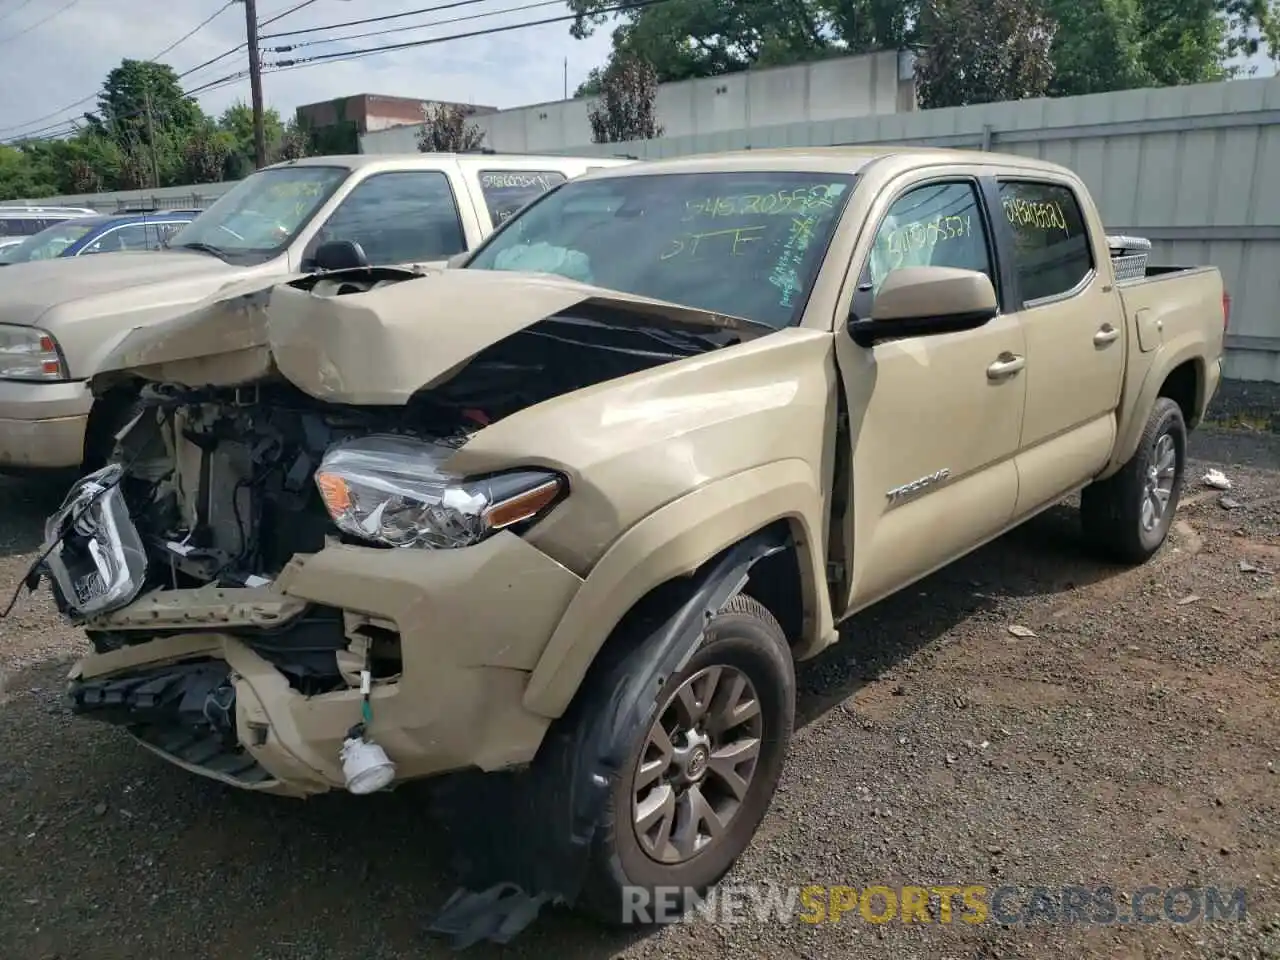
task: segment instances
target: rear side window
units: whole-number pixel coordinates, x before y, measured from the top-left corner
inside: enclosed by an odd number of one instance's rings
[[[33,217],[0,217],[0,236],[31,236],[60,221]]]
[[[147,235],[146,224],[137,223],[111,228],[81,250],[81,254],[95,254],[147,249]]]
[[[479,173],[482,192],[494,226],[498,226],[526,204],[548,190],[566,181],[567,177],[559,171],[517,171],[487,170]]]
[[[1014,259],[1023,300],[1028,302],[1063,295],[1073,290],[1090,274],[1094,267],[1088,234],[1080,206],[1072,189],[1061,185],[1024,181],[1004,181],[998,186],[1004,214],[1012,229],[1015,241]]]
[[[372,175],[355,186],[320,231],[317,242],[346,240],[359,244],[372,265],[389,265],[445,259],[465,249],[465,240],[452,190],[446,175],[438,171],[398,171]]]

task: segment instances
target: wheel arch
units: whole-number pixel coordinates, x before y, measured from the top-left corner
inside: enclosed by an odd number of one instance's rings
[[[1179,405],[1188,430],[1195,429],[1202,415],[1207,381],[1206,364],[1201,343],[1197,341],[1160,355],[1144,377],[1136,398],[1122,409],[1117,440],[1111,459],[1098,479],[1105,479],[1120,470],[1135,453],[1157,399],[1167,396]]]
[[[113,381],[107,389],[93,399],[85,429],[85,435],[82,456],[85,469],[93,469],[103,464],[110,453],[114,432],[124,426],[118,420],[136,401],[143,381],[137,379],[126,378]]]
[[[650,514],[617,540],[597,563],[570,604],[531,675],[524,699],[526,709],[553,718],[561,716],[572,702],[601,650],[616,643],[636,643],[636,622],[657,625],[665,618],[681,618],[680,641],[691,653],[706,615],[739,591],[747,592],[773,612],[794,648],[810,649],[834,630],[829,598],[825,588],[825,554],[821,534],[822,500],[808,465],[798,461],[779,461],[710,483]]]

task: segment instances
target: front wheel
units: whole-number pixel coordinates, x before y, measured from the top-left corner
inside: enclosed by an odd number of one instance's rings
[[[587,912],[608,923],[650,923],[679,917],[691,896],[700,896],[722,878],[749,844],[776,790],[790,741],[794,719],[795,681],[792,657],[784,635],[775,618],[755,599],[739,594],[707,623],[702,644],[682,670],[668,678],[656,696],[656,709],[648,729],[637,731],[628,761],[613,784],[605,815],[593,846],[589,873],[579,904]]]
[[[1113,476],[1084,488],[1081,497],[1081,517],[1086,536],[1094,546],[1111,558],[1125,563],[1140,564],[1149,559],[1162,545],[1172,524],[1184,479],[1187,444],[1187,431],[1180,407],[1171,399],[1163,397],[1157,399],[1137,448],[1130,460]]]

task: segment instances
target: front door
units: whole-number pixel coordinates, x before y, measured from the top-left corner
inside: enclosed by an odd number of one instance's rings
[[[355,185],[328,219],[308,246],[311,256],[322,243],[330,241],[350,241],[360,246],[370,264],[377,266],[409,266],[439,263],[469,247],[449,176],[440,170],[401,170],[373,173]]]
[[[967,551],[971,547],[999,533],[1010,522],[1019,490],[1015,462],[1022,425],[1026,381],[1021,368],[1026,349],[1018,316],[1002,313],[982,327],[964,332],[883,342],[866,349],[855,344],[841,325],[836,332],[836,353],[847,397],[848,429],[852,452],[850,524],[841,532],[849,586],[848,609],[860,608]],[[857,317],[868,317],[875,292],[889,272],[901,266],[946,266],[982,271],[1001,290],[992,240],[992,222],[975,177],[918,182],[899,188],[878,225],[872,249],[861,265],[851,311]]]
[[[1087,223],[1075,191],[1068,182],[1000,177],[998,188],[1003,213],[1012,239],[1008,253],[1016,274],[1018,304],[1026,339],[1026,409],[1018,459],[1019,489],[1017,514],[1026,515],[1090,479],[1109,459],[1116,437],[1115,413],[1119,401],[1125,361],[1125,325],[1123,311],[1107,271],[1097,269],[1102,225]]]

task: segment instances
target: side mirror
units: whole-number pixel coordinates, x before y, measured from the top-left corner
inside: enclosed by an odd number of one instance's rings
[[[310,258],[312,269],[319,271],[329,271],[369,267],[369,261],[360,244],[347,240],[331,240],[320,244]]]
[[[471,251],[464,250],[449,257],[445,262],[445,269],[453,269],[461,266],[469,258]]]
[[[998,305],[995,290],[989,278],[981,272],[938,266],[918,266],[895,269],[885,278],[872,304],[870,319],[849,322],[849,332],[854,341],[865,348],[884,340],[958,332],[982,326],[998,314]]]

